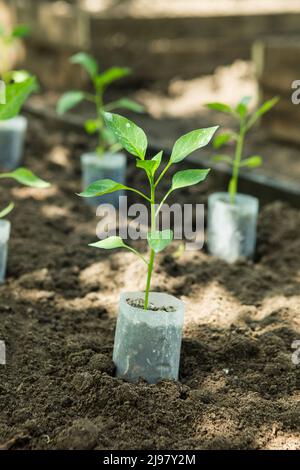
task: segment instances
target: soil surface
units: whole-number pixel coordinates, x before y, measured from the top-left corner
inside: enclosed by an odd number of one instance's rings
[[[205,250],[185,252],[176,243],[159,256],[160,263],[156,264],[152,289],[174,295],[187,303],[179,383],[163,382],[153,386],[143,382],[133,385],[114,377],[112,353],[119,294],[144,289],[145,271],[143,263],[130,252],[95,250],[87,245],[96,240],[95,230],[98,220],[94,211],[74,194],[80,189],[79,156],[87,144],[84,138],[73,133],[55,131],[32,119],[26,151],[26,165],[54,184],[45,191],[21,187],[4,180],[0,193],[2,205],[14,198],[17,207],[10,217],[13,225],[6,283],[0,287],[0,338],[6,342],[7,366],[0,366],[0,448],[8,449],[300,449],[300,365],[292,364],[298,360],[291,343],[300,339],[300,212],[278,201],[263,208],[260,215],[256,261],[229,265],[206,254]],[[182,191],[180,202],[205,202],[209,192],[215,190],[212,177],[205,184]],[[127,176],[138,186],[139,182],[130,165]]]

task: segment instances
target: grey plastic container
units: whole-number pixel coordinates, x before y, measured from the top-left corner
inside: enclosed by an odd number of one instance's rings
[[[208,201],[208,247],[211,254],[231,263],[236,261],[240,258],[252,258],[255,252],[257,219],[259,207],[259,202],[257,198],[247,195],[237,193],[234,204],[230,203],[229,193],[223,192],[218,192],[209,196]]]
[[[157,307],[172,306],[176,310],[172,312],[144,310],[130,306],[126,300],[144,298],[144,293],[139,292],[121,293],[119,312],[115,336],[113,359],[116,366],[116,375],[132,382],[136,382],[141,378],[150,383],[155,383],[163,379],[178,380],[183,323],[184,319],[184,303],[169,294],[152,292],[149,296],[149,301]]]
[[[125,184],[126,174],[126,156],[122,153],[105,153],[102,158],[96,153],[86,153],[81,156],[82,182],[83,190],[92,183],[100,179],[111,179],[120,183]],[[114,205],[117,209],[119,205],[119,197],[125,192],[121,191],[116,192],[93,198],[85,198],[85,200],[89,205],[96,206],[102,203],[108,203]]]
[[[24,143],[27,127],[27,119],[22,116],[18,116],[12,119],[0,121],[0,168],[4,170],[12,170],[20,166],[22,159],[23,155]]]
[[[8,246],[9,238],[10,236],[11,224],[8,220],[0,219],[0,283],[3,283],[5,279],[6,269],[7,264]]]

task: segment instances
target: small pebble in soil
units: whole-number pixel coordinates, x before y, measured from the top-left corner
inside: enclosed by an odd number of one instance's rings
[[[164,306],[156,307],[153,303],[149,302],[147,309],[148,310],[152,311],[156,311],[175,312],[176,310],[176,308],[172,306]],[[144,300],[140,298],[136,299],[127,298],[126,301],[130,306],[135,308],[144,309]]]

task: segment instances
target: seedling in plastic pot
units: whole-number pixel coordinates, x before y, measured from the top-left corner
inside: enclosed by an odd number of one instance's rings
[[[146,173],[149,184],[149,190],[147,194],[142,190],[126,186],[109,179],[105,179],[94,182],[78,195],[88,198],[103,195],[121,189],[134,192],[143,198],[150,207],[151,219],[151,226],[147,238],[150,253],[148,259],[141,253],[129,246],[118,236],[110,237],[92,244],[96,248],[106,249],[123,248],[132,251],[143,260],[147,267],[147,273],[145,293],[141,292],[122,294],[115,339],[114,354],[114,360],[117,367],[117,375],[124,377],[131,381],[135,381],[142,377],[153,384],[162,378],[178,379],[178,372],[184,308],[183,303],[172,296],[162,293],[150,292],[152,274],[156,255],[163,250],[172,242],[173,234],[171,230],[157,230],[157,217],[163,204],[171,193],[182,188],[198,184],[206,179],[210,169],[191,169],[178,171],[174,174],[170,188],[159,203],[156,197],[156,189],[170,167],[181,162],[191,153],[207,145],[216,131],[217,127],[195,130],[179,138],[175,143],[169,159],[161,171],[163,152],[161,151],[150,159],[146,159],[147,143],[147,138],[143,130],[131,121],[117,114],[105,113],[105,121],[107,126],[114,134],[117,140],[136,160],[136,168]]]
[[[5,120],[14,118],[20,110],[22,105],[29,95],[36,88],[36,79],[33,77],[21,83],[16,83],[8,85],[6,89],[5,104],[0,104],[0,121],[5,123]],[[15,205],[11,202],[8,206],[0,209],[0,282],[4,281],[6,269],[8,247],[8,243],[10,234],[10,222],[2,218],[6,217],[13,209]],[[50,186],[50,184],[36,176],[28,168],[19,168],[11,172],[0,173],[0,179],[12,179],[24,185],[39,188],[46,188]]]
[[[57,112],[62,115],[83,101],[91,102],[95,108],[96,118],[92,119],[88,119],[85,123],[85,129],[90,134],[97,134],[98,138],[98,143],[96,151],[83,154],[81,158],[81,162],[83,178],[83,188],[96,180],[102,178],[111,178],[121,183],[125,183],[126,162],[126,158],[124,154],[119,152],[121,148],[110,129],[105,125],[104,114],[105,111],[112,111],[116,109],[125,109],[137,112],[143,112],[144,108],[139,104],[132,100],[125,97],[112,102],[105,103],[104,96],[108,86],[116,81],[128,76],[132,71],[126,67],[112,67],[100,73],[96,59],[85,53],[81,52],[71,57],[71,63],[80,65],[86,71],[90,78],[93,86],[94,93],[77,90],[70,91],[64,94],[60,99],[57,106]],[[118,207],[120,191],[118,193],[100,198],[91,198],[88,202],[92,205],[97,205],[101,202],[109,202]]]
[[[249,112],[250,97],[245,97],[233,108],[226,104],[217,102],[206,104],[209,109],[222,112],[232,116],[238,124],[238,130],[219,134],[214,138],[214,148],[219,149],[230,142],[235,142],[234,156],[224,154],[214,155],[214,161],[227,163],[232,170],[227,193],[221,192],[212,194],[208,201],[208,245],[211,253],[229,262],[233,262],[242,257],[251,258],[255,251],[257,218],[259,203],[257,198],[251,196],[238,193],[238,181],[240,168],[254,168],[262,165],[262,157],[254,155],[243,158],[244,145],[247,134],[261,117],[275,106],[278,101],[277,96],[266,102],[254,112]]]
[[[15,43],[29,34],[29,28],[25,25],[20,25],[14,28],[11,33],[7,33],[0,25],[0,54],[1,58],[0,67],[1,76],[2,80],[1,85],[1,90],[14,83],[15,87],[10,89],[7,93],[12,93],[15,97],[16,102],[18,97],[27,87],[30,74],[24,70],[11,70],[11,65],[9,59],[11,56],[11,48]],[[23,116],[16,116],[0,123],[0,168],[7,170],[12,170],[18,167],[21,163],[23,152],[25,136],[27,128],[27,119]],[[10,113],[9,106],[4,112]],[[24,88],[21,84],[25,82]]]

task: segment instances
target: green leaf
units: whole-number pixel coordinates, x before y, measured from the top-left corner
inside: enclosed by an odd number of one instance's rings
[[[243,167],[254,168],[259,166],[262,165],[262,157],[258,156],[252,156],[243,160],[242,161],[240,166]]]
[[[79,91],[70,91],[62,95],[58,102],[57,107],[57,113],[61,115],[62,114],[63,114],[77,105],[85,98],[85,94],[83,92]]]
[[[251,97],[250,96],[247,96],[243,97],[236,107],[236,110],[242,119],[243,118],[245,117],[248,111],[248,105],[251,99]]]
[[[142,105],[130,99],[126,98],[122,98],[122,99],[116,101],[108,104],[105,108],[108,110],[112,110],[118,108],[127,109],[138,113],[142,113],[146,110],[145,109]]]
[[[171,153],[170,162],[177,163],[181,161],[194,151],[203,147],[207,145],[210,141],[213,135],[217,131],[218,126],[208,128],[195,130],[188,133],[179,138],[175,143]]]
[[[190,170],[182,170],[174,174],[173,178],[172,179],[172,184],[171,189],[173,192],[173,190],[194,185],[205,180],[210,170],[211,169],[192,169]]]
[[[129,248],[124,242],[121,237],[116,236],[112,236],[94,243],[89,244],[89,246],[92,246],[97,248],[106,249],[111,250],[109,249],[122,248]]]
[[[149,245],[154,252],[157,253],[163,250],[172,242],[173,238],[173,234],[172,230],[164,230],[160,231],[152,231],[147,234],[147,238]]]
[[[116,236],[112,236],[107,238],[91,244],[88,245],[90,246],[107,250],[119,248],[124,248],[132,252],[142,259],[148,266],[148,263],[141,254],[131,247],[125,244],[121,237]]]
[[[247,125],[247,129],[248,129],[253,126],[256,121],[263,115],[266,113],[278,103],[279,99],[279,97],[275,97],[265,102],[258,110],[253,113],[249,120]]]
[[[147,148],[147,139],[146,135],[143,130],[134,123],[126,118],[117,114],[107,113],[107,111],[104,115],[105,122],[108,128],[112,131],[115,136],[117,141],[130,153],[135,156],[143,160],[144,160]]]
[[[145,170],[147,174],[150,178],[154,178],[155,173],[159,166],[161,162],[163,151],[161,151],[150,160],[139,160],[136,162],[136,166]]]
[[[21,167],[9,173],[4,173],[0,174],[0,178],[10,178],[15,180],[24,185],[32,187],[41,188],[46,188],[50,187],[50,184],[36,176],[32,171],[26,168],[22,167]]]
[[[163,151],[158,152],[153,158],[152,156],[152,161],[158,162],[157,163],[157,169],[160,166],[163,154]]]
[[[217,102],[206,103],[206,107],[212,110],[219,111],[225,113],[230,114],[234,113],[233,109],[228,105],[223,103]]]
[[[127,187],[120,183],[114,181],[110,179],[104,179],[93,182],[89,185],[84,191],[78,194],[79,196],[84,197],[95,197],[114,192],[123,189],[127,189]]]
[[[11,202],[6,208],[1,211],[0,212],[0,218],[2,218],[9,214],[14,208],[14,203]]]
[[[97,119],[90,119],[86,121],[85,120],[84,127],[85,125],[85,129],[88,134],[92,134],[96,133],[99,129],[99,120]]]
[[[98,72],[98,65],[95,59],[90,55],[86,53],[82,52],[81,52],[74,55],[69,59],[71,63],[80,65],[85,69],[92,79],[96,79],[95,78]]]
[[[13,118],[19,113],[22,106],[30,94],[37,89],[37,82],[35,77],[30,77],[30,78],[20,83],[13,83],[6,86],[6,104],[0,104],[0,120],[4,120]]]
[[[150,178],[153,178],[155,171],[156,167],[157,169],[157,164],[155,161],[149,160],[137,160],[136,164],[137,168],[141,168],[145,170],[147,174]]]
[[[31,29],[28,25],[24,24],[23,24],[16,26],[13,30],[11,36],[15,38],[23,38],[29,35],[31,31]]]
[[[227,155],[216,155],[211,159],[215,162],[225,162],[231,165],[232,164],[233,164],[233,158]]]
[[[101,133],[102,137],[107,143],[107,144],[112,145],[116,145],[116,140],[115,136],[111,130],[105,127],[101,129]],[[122,148],[121,144],[120,147],[121,148]]]
[[[97,88],[105,89],[103,88],[105,88],[113,82],[131,74],[131,69],[126,67],[112,67],[107,70],[95,78],[95,84]]]
[[[233,138],[232,133],[221,133],[223,134],[218,134],[214,139],[213,143],[213,147],[216,149],[218,149],[227,143]]]

